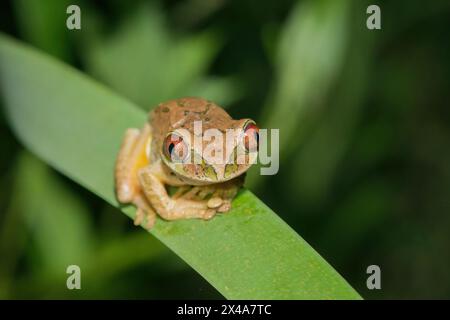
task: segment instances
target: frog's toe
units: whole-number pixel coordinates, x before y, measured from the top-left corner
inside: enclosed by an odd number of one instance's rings
[[[145,212],[143,208],[138,208],[134,220],[134,225],[139,226],[137,225],[142,225],[145,229],[149,230],[154,226],[156,219],[156,214],[153,212]]]
[[[217,212],[224,213],[228,212],[231,208],[231,200],[223,200],[223,202],[220,206],[220,207],[217,208]]]
[[[144,218],[145,214],[142,208],[138,208],[136,212],[136,214],[134,220],[134,225],[137,226],[141,224]]]
[[[133,202],[137,208],[136,214],[134,219],[134,223],[137,227],[137,225],[142,225],[145,220],[145,222],[143,226],[145,229],[150,230],[153,226],[155,222],[156,218],[156,214],[154,210],[150,207],[142,197],[138,196]]]
[[[145,227],[144,228],[148,230],[152,229],[156,221],[156,214],[147,214],[146,219]]]
[[[220,207],[223,203],[223,199],[219,197],[213,197],[208,200],[207,204],[209,208],[216,208]]]
[[[214,217],[216,213],[216,209],[207,209],[204,211],[203,218],[203,219],[208,220]]]

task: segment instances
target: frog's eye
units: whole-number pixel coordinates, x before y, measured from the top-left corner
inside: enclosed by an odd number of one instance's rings
[[[164,142],[163,150],[165,155],[167,159],[173,162],[181,162],[187,159],[189,155],[189,149],[186,143],[183,139],[183,137],[175,133],[170,133],[166,138]]]
[[[258,151],[259,137],[259,130],[255,123],[254,122],[250,120],[245,124],[244,129],[244,134],[243,138],[244,146],[247,152],[253,152]]]

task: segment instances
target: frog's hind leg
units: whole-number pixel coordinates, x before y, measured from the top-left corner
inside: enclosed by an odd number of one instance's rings
[[[147,219],[147,228],[151,228],[155,221],[156,215],[147,200],[142,196],[137,174],[138,170],[148,164],[146,148],[151,141],[150,125],[146,125],[142,130],[132,128],[126,131],[118,156],[115,169],[116,191],[117,199],[122,203],[132,203],[138,208],[135,219],[135,224],[141,224],[145,216]]]
[[[136,145],[139,138],[140,132],[138,129],[130,128],[125,133],[121,147],[118,156],[115,168],[115,178],[116,194],[119,202],[124,203],[130,203],[136,193],[136,185],[133,180],[132,175],[132,162],[130,158]]]

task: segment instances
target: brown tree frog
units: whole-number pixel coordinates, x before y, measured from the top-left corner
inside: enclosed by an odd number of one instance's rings
[[[210,101],[200,98],[182,98],[159,104],[149,115],[149,120],[141,130],[133,128],[127,129],[117,158],[115,172],[116,195],[120,203],[133,203],[137,208],[135,224],[140,224],[146,219],[145,226],[149,229],[155,224],[156,214],[166,220],[173,220],[191,218],[210,219],[217,213],[223,213],[230,210],[231,202],[244,182],[245,173],[252,163],[251,156],[255,157],[257,153],[259,133],[255,123],[250,119],[233,120],[222,108]],[[224,135],[224,139],[206,137],[207,132]],[[179,187],[172,196],[167,192],[166,186]],[[196,126],[201,122],[202,132],[196,131]],[[238,161],[237,154],[244,154],[243,160]]]

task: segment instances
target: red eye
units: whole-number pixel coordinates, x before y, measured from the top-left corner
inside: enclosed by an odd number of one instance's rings
[[[245,125],[244,130],[244,143],[245,149],[249,152],[253,152],[258,151],[259,139],[259,130],[255,123],[251,121],[250,121]]]
[[[183,140],[181,136],[174,133],[170,133],[166,138],[164,144],[163,150],[167,159],[173,162],[179,162],[185,160],[188,156],[189,151],[187,145]]]

